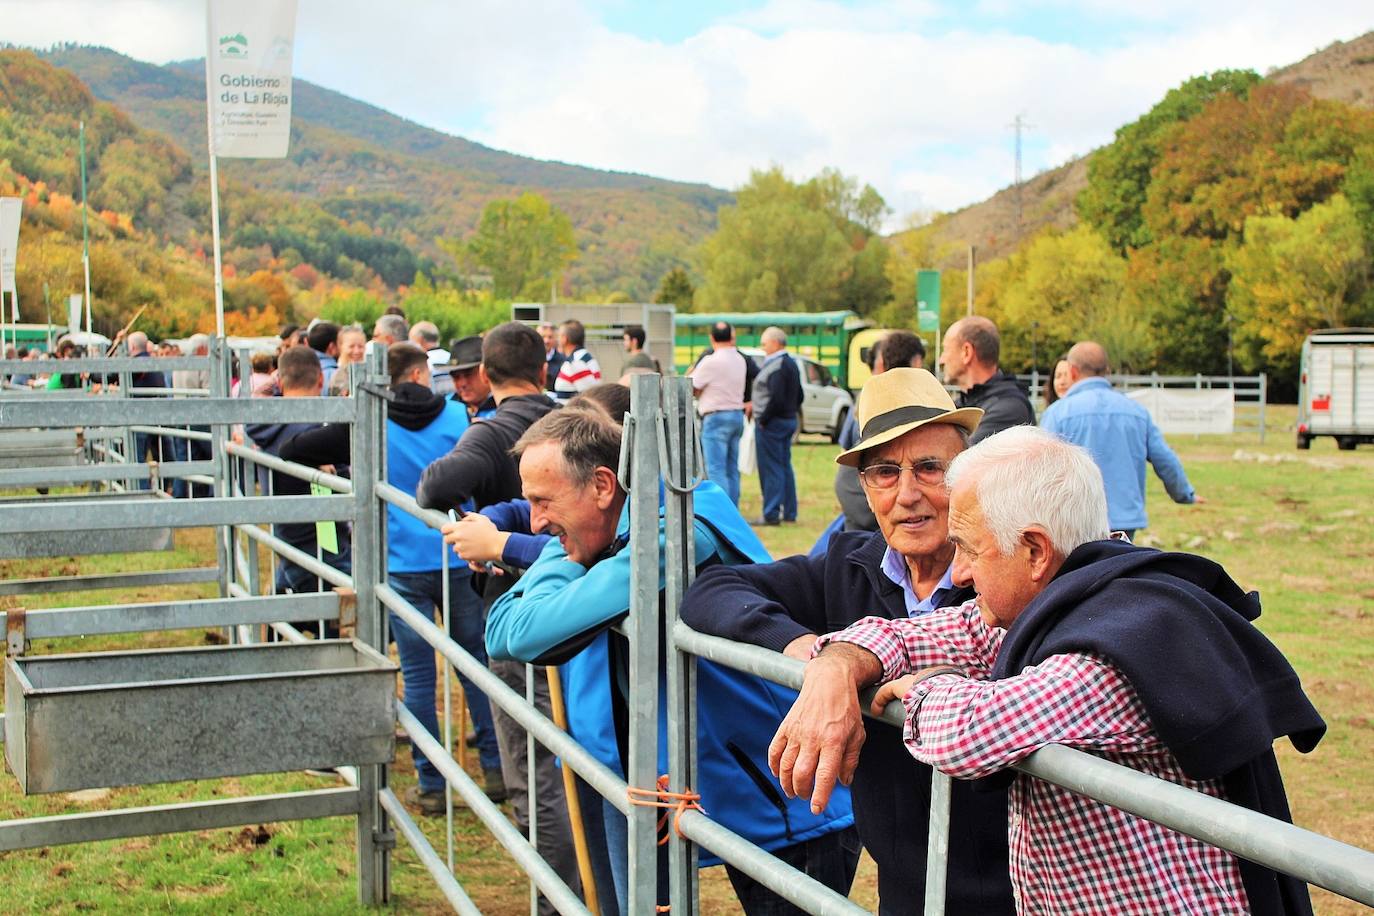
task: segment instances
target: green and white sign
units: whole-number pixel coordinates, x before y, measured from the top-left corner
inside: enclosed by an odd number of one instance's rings
[[[938,332],[940,321],[940,272],[936,270],[918,270],[916,280],[916,290],[918,321],[918,330],[923,333]]]
[[[16,290],[17,253],[23,200],[19,197],[0,197],[0,293],[8,292],[14,294]]]
[[[281,158],[287,155],[290,137],[293,47],[297,0],[208,0],[207,95],[213,154],[220,157],[243,158]]]

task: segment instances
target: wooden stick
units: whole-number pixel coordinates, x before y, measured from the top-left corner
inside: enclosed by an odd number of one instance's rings
[[[565,762],[561,768],[579,873],[583,887],[586,906],[594,915],[600,912],[583,817],[573,771]],[[549,665],[546,669],[549,684],[551,709],[554,723],[566,733],[568,726],[560,675],[557,667]]]
[[[148,304],[145,304],[137,311],[133,317],[116,336],[115,340],[105,355],[107,357],[113,354],[122,336],[126,336],[136,322],[146,310]]]

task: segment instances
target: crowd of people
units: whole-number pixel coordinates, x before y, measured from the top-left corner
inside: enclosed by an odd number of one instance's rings
[[[1142,772],[1286,820],[1290,816],[1272,744],[1282,736],[1309,752],[1326,730],[1289,663],[1255,626],[1260,602],[1210,560],[1133,545],[1144,524],[1145,465],[1151,464],[1177,502],[1201,501],[1146,411],[1110,387],[1106,349],[1084,340],[1064,355],[1063,387],[1038,418],[1025,389],[999,367],[999,331],[990,320],[970,316],[951,326],[940,361],[946,385],[924,368],[925,346],[914,333],[893,331],[871,349],[872,372],[840,437],[834,488],[841,510],[809,555],[772,559],[755,529],[799,520],[791,453],[802,389],[781,328],[764,331],[762,364],[741,355],[728,322],[711,327],[711,351],[691,370],[709,479],[694,491],[696,577],[681,605],[681,618],[700,631],[764,647],[806,663],[802,690],[794,691],[701,659],[697,667],[697,768],[694,787],[712,818],[839,893],[848,895],[862,848],[876,863],[881,913],[917,913],[924,904],[932,770],[955,776],[947,864],[950,913],[1311,913],[1305,884],[1143,819],[1014,771],[1012,767],[1046,744],[1073,746]],[[247,380],[254,396],[308,397],[355,392],[367,337],[388,351],[387,482],[453,518],[439,533],[389,506],[385,576],[395,591],[431,618],[449,595],[451,637],[523,696],[533,669],[535,706],[551,717],[549,679],[528,664],[560,668],[569,731],[601,764],[625,774],[630,712],[627,641],[612,628],[631,608],[629,498],[617,473],[629,380],[606,381],[577,321],[537,328],[511,321],[441,348],[434,326],[391,313],[366,331],[323,322],[283,332],[281,348]],[[531,766],[521,725],[464,681],[485,792],[528,828],[528,780],[537,779],[538,851],[572,889],[581,889],[563,780],[553,755],[541,748]],[[578,778],[573,781],[603,912],[626,913],[629,857],[625,816]],[[340,471],[350,461],[349,427],[303,423],[247,426],[247,441],[288,461]],[[393,613],[407,709],[437,735],[434,649]],[[740,514],[739,446],[748,419],[753,418],[764,509],[751,523]],[[324,551],[316,524],[279,525],[284,541],[346,573],[351,568],[347,532],[340,530]],[[741,870],[725,868],[747,914],[801,912]],[[416,749],[417,784],[407,800],[425,815],[444,811],[444,777]],[[873,714],[897,700],[905,711],[901,728],[863,715],[858,692],[876,685]],[[625,331],[630,373],[656,369],[640,329]],[[292,562],[280,564],[278,591],[314,591],[321,583]],[[305,482],[274,471],[262,483],[276,493],[306,492]],[[667,889],[665,855],[659,858],[661,894]]]

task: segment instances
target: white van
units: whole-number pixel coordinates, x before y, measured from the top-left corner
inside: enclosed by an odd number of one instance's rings
[[[1315,331],[1303,343],[1298,404],[1297,448],[1308,449],[1312,438],[1322,435],[1333,436],[1341,450],[1353,450],[1360,442],[1374,442],[1374,327]]]

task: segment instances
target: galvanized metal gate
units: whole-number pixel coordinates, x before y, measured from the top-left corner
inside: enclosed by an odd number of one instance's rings
[[[154,523],[133,497],[0,507],[0,530],[28,534],[81,525],[95,536],[115,528],[216,526],[219,564],[207,569],[3,583],[0,595],[219,580],[220,599],[31,612],[6,621],[21,659],[23,638],[229,625],[239,651],[276,651],[311,642],[298,624],[330,619],[355,624],[360,654],[371,659],[387,645],[386,611],[394,613],[516,720],[546,746],[628,819],[629,845],[629,913],[652,913],[656,907],[657,810],[630,803],[628,790],[656,786],[660,669],[664,668],[670,792],[695,785],[695,659],[700,657],[797,688],[803,665],[776,653],[696,633],[676,618],[676,608],[695,571],[692,490],[703,471],[691,390],[686,380],[636,376],[626,422],[620,476],[630,494],[632,561],[630,614],[620,628],[631,645],[628,779],[606,767],[448,636],[447,601],[439,625],[386,584],[380,559],[386,555],[385,507],[391,506],[438,529],[447,519],[385,482],[385,355],[373,349],[349,399],[228,399],[228,354],[217,348],[210,360],[212,397],[194,401],[0,397],[0,429],[73,428],[95,419],[116,430],[94,464],[0,469],[0,486],[111,481],[127,496],[136,478],[159,474],[204,475],[215,483],[215,497],[159,503]],[[446,857],[436,852],[389,787],[385,765],[364,760],[341,770],[350,786],[288,795],[0,823],[0,850],[285,819],[343,815],[357,818],[359,899],[381,905],[389,897],[389,853],[397,833],[410,844],[456,912],[478,913],[453,868],[452,831]],[[1374,854],[1067,748],[1048,747],[1027,758],[1019,770],[1152,820],[1366,904],[1374,905]],[[669,839],[671,905],[678,914],[698,912],[697,849],[706,849],[811,913],[860,913],[860,908],[697,811],[687,810]],[[468,775],[453,751],[451,730],[438,742],[402,707],[395,719],[531,879],[531,908],[540,892],[563,914],[590,911],[537,852],[533,803],[529,838],[521,833]],[[352,481],[229,443],[230,423],[291,420],[343,422],[353,424]],[[120,460],[120,428],[167,431],[179,424],[209,425],[215,459],[156,467]],[[266,521],[352,521],[354,528],[354,574],[347,576],[257,526]],[[937,774],[934,782],[925,913],[943,913],[950,781]],[[266,596],[256,544],[306,569],[337,590],[312,595]],[[334,495],[303,497],[255,496],[248,471],[257,465],[311,481]],[[109,360],[62,367],[95,372],[135,369]],[[666,550],[658,552],[660,482],[665,487]],[[258,626],[266,625],[289,645],[260,646]],[[665,614],[659,617],[660,573],[666,582]],[[899,725],[901,708],[894,703],[883,718]],[[263,755],[262,766],[299,766]],[[33,368],[0,362],[0,374]]]

